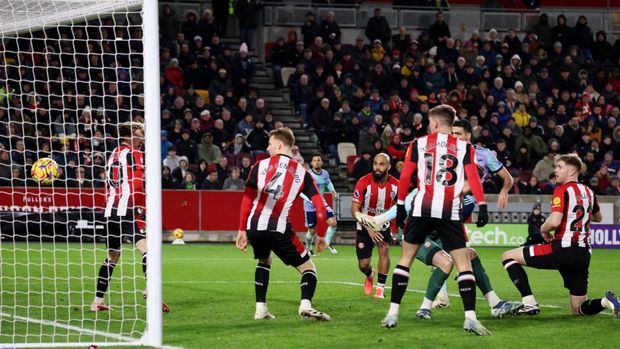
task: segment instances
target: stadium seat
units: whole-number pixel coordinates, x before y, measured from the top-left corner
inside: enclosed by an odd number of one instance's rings
[[[282,78],[282,82],[284,87],[287,87],[288,80],[291,75],[295,72],[296,68],[288,67],[282,67],[281,72]]]
[[[355,163],[358,159],[359,158],[355,155],[349,155],[346,160],[347,162],[347,174],[350,178],[352,175]]]
[[[208,164],[207,169],[208,172],[216,171],[217,169],[217,165],[214,163],[210,163],[212,164]]]
[[[195,89],[196,94],[204,98],[206,104],[208,104],[212,101],[210,101],[209,91],[207,90],[199,89]]]
[[[267,62],[271,62],[271,53],[274,46],[275,48],[276,42],[268,42],[264,44],[265,60]]]
[[[341,164],[347,164],[347,160],[349,156],[353,155],[357,156],[357,151],[356,147],[354,143],[346,142],[340,142],[337,147],[338,155]]]

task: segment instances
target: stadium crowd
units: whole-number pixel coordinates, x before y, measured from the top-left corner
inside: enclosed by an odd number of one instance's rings
[[[418,36],[413,36],[403,27],[394,35],[380,9],[376,9],[365,29],[365,36],[359,36],[354,43],[342,43],[340,30],[332,12],[319,25],[313,13],[308,13],[301,29],[302,39],[293,41],[295,34],[291,32],[287,41],[279,39],[272,53],[276,73],[283,65],[297,68],[288,80],[294,102],[305,126],[314,130],[325,152],[335,156],[338,142],[353,141],[361,158],[354,165],[352,176],[357,179],[371,170],[373,155],[386,151],[395,161],[393,174],[398,177],[407,144],[427,132],[427,110],[439,104],[449,104],[457,110],[458,117],[472,122],[474,143],[494,150],[501,161],[517,179],[515,191],[524,194],[552,193],[554,187],[553,160],[555,154],[576,151],[586,163],[581,175],[597,194],[619,195],[620,181],[617,176],[620,153],[620,126],[616,126],[620,111],[620,65],[620,39],[611,46],[604,31],[593,32],[583,15],[572,28],[560,14],[555,25],[550,24],[546,14],[541,14],[538,23],[521,38],[512,29],[502,38],[494,28],[481,35],[476,29],[465,40],[453,37],[442,13],[437,13],[435,22]],[[489,179],[484,190],[496,194],[502,185]]]
[[[472,32],[468,38],[455,38],[440,12],[433,25],[416,37],[402,27],[394,34],[378,8],[355,43],[345,43],[333,11],[320,20],[310,11],[303,26],[276,40],[269,52],[277,87],[287,86],[305,128],[315,131],[324,153],[337,158],[337,145],[342,142],[355,142],[359,156],[350,175],[357,179],[370,171],[372,155],[385,151],[394,158],[393,174],[398,176],[408,142],[426,133],[427,111],[434,106],[445,103],[455,107],[460,118],[467,118],[473,126],[473,142],[492,149],[517,180],[515,191],[524,194],[550,193],[555,185],[552,166],[554,154],[575,151],[585,160],[582,178],[598,194],[619,195],[620,126],[615,126],[620,115],[620,39],[612,45],[602,30],[594,34],[583,15],[572,28],[561,14],[553,25],[544,13],[535,26],[521,38],[512,29],[502,38],[494,28],[487,33]],[[102,188],[106,155],[117,143],[115,123],[144,120],[140,26],[115,27],[109,18],[106,26],[70,26],[56,32],[34,33],[34,39],[5,40],[0,61],[0,185],[28,185],[29,166],[38,158],[51,155],[61,167],[61,186]],[[266,156],[269,129],[283,127],[251,84],[256,68],[247,43],[242,43],[237,51],[220,41],[227,25],[211,11],[187,11],[181,19],[165,4],[160,16],[161,114],[162,174],[164,188],[241,190],[252,162]],[[254,8],[237,8],[244,38],[251,38],[261,6],[252,1]],[[485,182],[487,192],[498,192],[502,183]],[[282,73],[285,67],[295,68],[285,82]]]

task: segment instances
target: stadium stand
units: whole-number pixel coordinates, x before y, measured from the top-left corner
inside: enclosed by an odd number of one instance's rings
[[[318,7],[289,22],[302,22],[301,26],[278,22],[287,33],[273,42],[243,43],[236,37],[219,37],[223,26],[210,9],[200,14],[184,2],[185,13],[175,13],[174,6],[163,5],[160,21],[162,89],[162,161],[172,173],[182,156],[189,165],[165,182],[168,188],[200,188],[206,171],[225,157],[227,166],[219,174],[223,182],[232,166],[241,166],[241,158],[264,158],[266,131],[285,125],[294,128],[302,157],[318,150],[328,155],[327,168],[334,174],[338,191],[349,189],[356,159],[338,155],[341,142],[353,142],[359,156],[388,150],[398,163],[408,142],[425,133],[427,110],[443,102],[451,105],[474,126],[474,142],[493,149],[518,181],[513,191],[523,193],[548,193],[555,184],[549,176],[549,153],[577,151],[587,164],[581,176],[599,194],[619,195],[620,126],[615,125],[620,114],[620,39],[610,44],[606,32],[588,23],[588,18],[527,14],[531,29],[525,32],[487,28],[452,34],[448,14],[439,14],[423,28],[413,31],[403,27],[394,29],[395,9],[379,2],[382,11],[364,11],[353,39],[341,29],[338,9]],[[140,62],[127,62],[126,67],[108,68],[104,57],[92,67],[103,71],[110,83],[84,90],[80,73],[62,75],[72,87],[68,93],[52,83],[47,91],[21,77],[21,85],[16,84],[18,73],[10,63],[19,58],[5,54],[0,62],[3,85],[0,89],[0,161],[2,185],[25,180],[29,165],[46,151],[64,168],[63,175],[70,185],[91,185],[100,177],[106,150],[113,148],[111,130],[104,127],[105,120],[140,120],[145,116],[131,112],[142,100],[115,100],[121,89],[141,89],[140,83],[128,84],[128,77],[141,75]],[[13,124],[34,121],[33,127],[23,127],[24,136],[49,133],[47,144],[18,141]],[[49,60],[32,57],[36,72],[53,71],[55,55]],[[76,106],[70,115],[46,115],[57,103]],[[37,89],[36,96],[25,101],[13,97],[28,90]],[[69,38],[83,35],[77,25],[73,32],[61,33]],[[193,172],[194,184],[183,183],[186,171]],[[499,186],[490,182],[485,185],[489,193],[498,192]],[[65,129],[55,129],[53,120],[64,121]],[[139,47],[116,48],[130,52]],[[5,42],[6,50],[18,42]],[[398,176],[397,166],[393,166],[393,174]]]

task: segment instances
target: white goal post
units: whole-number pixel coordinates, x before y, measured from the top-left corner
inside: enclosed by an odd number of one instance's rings
[[[162,346],[162,293],[161,148],[160,139],[158,2],[154,0],[0,0],[0,171],[0,295],[0,348],[87,347],[94,344],[98,346]],[[97,177],[105,167],[112,143],[118,143],[118,126],[123,120],[145,122],[145,170],[148,271],[146,279],[142,269],[142,256],[131,243],[123,238],[122,252],[105,297],[112,309],[108,312],[90,312],[90,305],[95,293],[99,269],[106,257],[105,222],[96,212],[105,200],[105,177]],[[51,185],[43,185],[30,178],[30,166],[40,157],[57,158],[62,176]],[[83,91],[94,89],[102,93],[94,97]],[[106,57],[106,45],[116,47]],[[143,289],[148,289],[148,298],[142,299]],[[104,48],[95,54],[92,45]],[[110,106],[118,101],[118,110]]]

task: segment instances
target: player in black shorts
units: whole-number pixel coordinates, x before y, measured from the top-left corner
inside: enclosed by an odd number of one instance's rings
[[[289,210],[300,193],[304,193],[315,204],[318,219],[325,219],[326,213],[324,202],[312,177],[303,166],[291,158],[291,149],[295,142],[293,133],[288,127],[270,131],[268,151],[271,157],[255,163],[249,173],[241,206],[240,219],[236,245],[240,250],[245,251],[249,242],[253,249],[255,259],[259,260],[255,272],[255,289],[256,301],[255,320],[270,320],[276,318],[267,310],[266,297],[272,260],[271,253],[277,255],[285,264],[295,267],[301,274],[301,300],[298,313],[304,318],[326,321],[332,320],[328,315],[313,308],[311,303],[317,284],[316,267],[310,259],[308,251],[292,229],[288,221]],[[317,252],[326,249],[325,232],[318,232],[316,239]]]
[[[582,165],[581,159],[575,154],[556,156],[554,173],[560,185],[554,190],[551,207],[551,213],[539,230],[547,243],[521,247],[505,252],[502,257],[502,262],[511,279],[521,294],[523,304],[515,313],[520,314],[535,315],[540,313],[540,308],[533,295],[524,266],[540,269],[558,270],[564,281],[564,287],[569,290],[571,311],[576,315],[595,315],[606,309],[611,310],[616,317],[620,317],[620,303],[613,292],[607,290],[605,297],[597,299],[587,299],[588,280],[591,249],[589,242],[590,222],[601,222],[602,216],[596,196],[591,189],[577,181]]]

